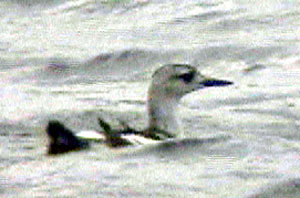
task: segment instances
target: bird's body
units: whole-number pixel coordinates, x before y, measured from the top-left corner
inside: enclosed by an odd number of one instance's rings
[[[148,127],[144,130],[138,131],[130,127],[127,124],[123,123],[124,130],[115,130],[111,129],[110,125],[100,118],[99,119],[99,124],[105,130],[101,133],[105,143],[112,147],[117,147],[131,145],[137,143],[143,143],[138,140],[139,139],[149,140],[151,142],[158,140],[163,140],[176,137],[181,131],[179,122],[177,119],[176,114],[177,108],[181,98],[189,93],[206,87],[219,86],[224,86],[232,84],[232,82],[223,80],[219,80],[205,77],[198,72],[195,67],[185,64],[169,64],[161,67],[155,71],[152,77],[152,82],[148,90],[147,107],[149,120]],[[93,139],[93,132],[86,133],[85,131],[76,135],[81,139]],[[95,133],[95,139],[101,139],[100,133]],[[47,131],[51,140],[51,132]]]

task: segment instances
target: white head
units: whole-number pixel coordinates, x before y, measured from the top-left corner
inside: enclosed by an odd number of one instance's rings
[[[218,80],[206,77],[197,72],[196,68],[192,66],[185,64],[169,64],[163,66],[155,71],[149,90],[148,97],[149,129],[157,129],[164,130],[170,133],[175,134],[179,132],[179,126],[174,114],[177,108],[180,99],[185,95],[194,91],[205,87],[216,86],[223,86],[228,85],[233,83],[231,82],[222,80]]]

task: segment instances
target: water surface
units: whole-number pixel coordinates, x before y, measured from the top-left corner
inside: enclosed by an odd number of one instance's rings
[[[200,0],[171,1],[131,0],[118,1],[106,0],[83,0],[29,1],[0,1],[0,107],[1,111],[0,122],[0,194],[4,197],[142,197],[268,197],[300,197],[299,178],[300,174],[299,95],[300,76],[299,36],[300,6],[297,0],[282,1]],[[147,90],[153,72],[160,66],[167,63],[185,63],[194,65],[204,74],[233,81],[235,86],[202,90],[188,95],[182,100],[178,114],[181,118],[184,136],[195,141],[183,140],[183,144],[168,144],[115,150],[94,143],[91,150],[54,157],[46,156],[47,142],[44,129],[49,119],[58,119],[75,131],[84,129],[101,130],[97,123],[97,117],[101,116],[118,128],[118,119],[128,121],[131,126],[141,129],[147,126],[146,104]]]

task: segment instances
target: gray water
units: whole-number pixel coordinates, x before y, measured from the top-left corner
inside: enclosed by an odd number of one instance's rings
[[[300,96],[300,2],[296,0],[226,0],[185,0],[181,1],[147,0],[57,0],[53,1],[39,0],[0,0],[0,143],[0,197],[194,197],[238,197],[249,198],[260,197],[291,198],[300,197],[300,132]],[[116,128],[120,127],[118,119],[126,120],[133,127],[141,129],[147,126],[146,103],[147,89],[153,72],[160,66],[167,63],[187,63],[196,66],[203,74],[234,81],[235,85],[230,87],[206,89],[187,95],[181,102],[179,116],[182,120],[183,133],[186,138],[198,138],[200,141],[184,141],[180,144],[163,144],[114,150],[100,144],[93,144],[90,150],[52,157],[46,155],[48,141],[45,132],[45,126],[50,119],[58,119],[77,132],[84,129],[101,130],[97,123],[98,115],[104,118]]]

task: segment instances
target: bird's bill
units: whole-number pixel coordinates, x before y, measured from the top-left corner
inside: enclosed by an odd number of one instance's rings
[[[200,83],[205,87],[209,87],[222,86],[227,86],[233,84],[233,82],[225,80],[221,80],[212,78],[206,78],[205,80]]]

